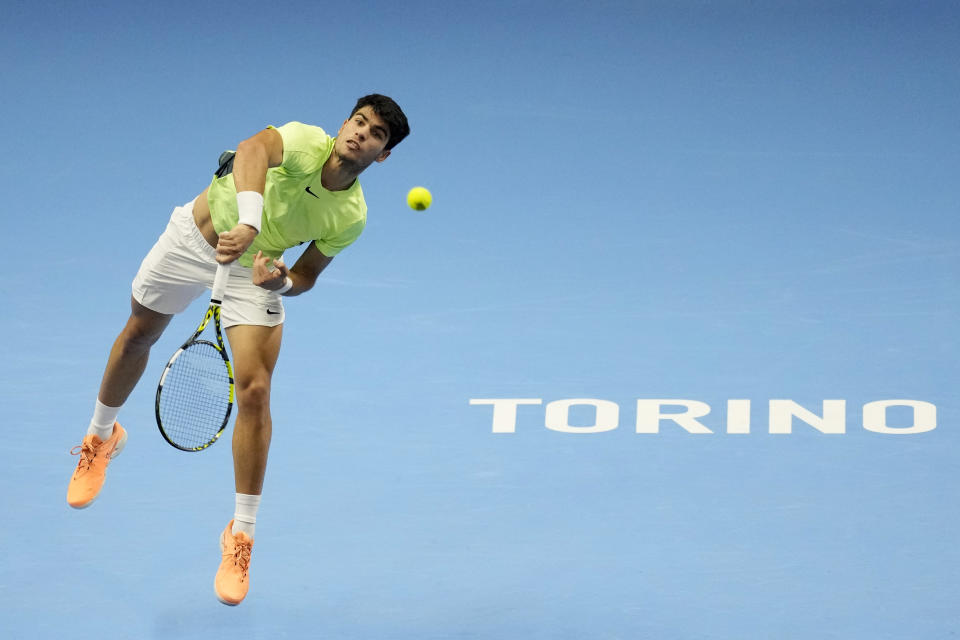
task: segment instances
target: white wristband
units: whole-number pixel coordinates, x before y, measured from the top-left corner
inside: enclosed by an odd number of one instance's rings
[[[281,295],[285,293],[291,289],[293,285],[293,280],[288,276],[284,285],[279,289],[274,291]]]
[[[264,204],[264,199],[262,194],[255,191],[243,191],[237,193],[236,197],[237,201],[239,216],[238,222],[253,227],[259,234],[261,227],[261,221]]]

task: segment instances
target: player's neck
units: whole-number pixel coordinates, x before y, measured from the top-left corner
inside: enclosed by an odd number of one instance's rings
[[[334,151],[323,165],[321,172],[321,183],[323,187],[329,191],[338,191],[345,190],[351,187],[363,169],[357,167],[352,163],[345,161]]]

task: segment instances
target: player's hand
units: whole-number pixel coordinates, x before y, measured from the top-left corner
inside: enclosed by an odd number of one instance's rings
[[[274,291],[283,287],[289,274],[289,270],[283,262],[281,258],[273,259],[264,255],[259,250],[253,260],[253,274],[252,276],[254,284],[268,290]]]
[[[225,264],[232,262],[239,258],[248,249],[255,239],[257,232],[254,228],[245,224],[237,224],[233,229],[219,234],[216,250],[216,259],[218,263]]]

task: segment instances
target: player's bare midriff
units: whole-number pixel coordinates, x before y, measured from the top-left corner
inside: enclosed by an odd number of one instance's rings
[[[218,235],[214,228],[211,217],[207,197],[207,188],[195,200],[193,208],[193,217],[196,225],[203,236],[210,245],[215,248],[218,241]]]

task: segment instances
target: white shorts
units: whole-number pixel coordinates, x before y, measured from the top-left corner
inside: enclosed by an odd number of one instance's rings
[[[143,261],[132,283],[132,296],[142,305],[158,313],[169,314],[180,313],[212,286],[217,267],[214,248],[207,243],[194,222],[192,202],[174,209],[167,227]],[[235,262],[232,266],[221,310],[222,324],[225,328],[236,325],[276,326],[283,323],[285,314],[281,295],[254,285],[252,281],[252,270]]]

